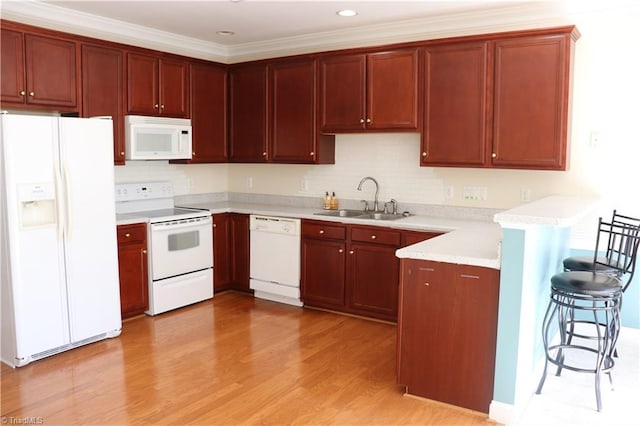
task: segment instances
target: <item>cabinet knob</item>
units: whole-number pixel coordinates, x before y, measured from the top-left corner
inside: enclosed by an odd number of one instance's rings
[[[324,234],[325,232],[325,230],[321,230],[320,229],[319,234]]]
[[[367,118],[366,121],[367,123],[371,123],[371,119],[369,118]]]
[[[422,154],[422,157],[427,157],[427,153],[426,152],[422,152],[421,156]]]
[[[120,156],[124,156],[125,154],[122,150],[120,153]]]
[[[212,226],[214,227],[212,228],[216,228],[217,226],[218,225],[214,223]]]
[[[371,239],[374,240],[378,237],[375,235],[371,235]]]
[[[430,286],[430,283],[429,282],[425,282],[424,285],[426,286]]]
[[[315,154],[315,152],[311,151],[310,154],[310,156],[314,156]]]
[[[497,156],[497,154],[496,153],[492,153],[491,156],[492,158],[496,158]]]
[[[351,250],[350,249],[349,254],[353,255],[351,254],[354,254],[354,252],[355,251]]]
[[[22,96],[26,95],[26,93],[23,89],[21,92],[20,90],[20,95]]]
[[[360,121],[361,124],[365,122],[365,120],[361,118]]]
[[[267,155],[267,152],[263,152],[262,155],[264,157],[268,156]]]
[[[142,252],[143,254],[147,254],[147,250],[145,249],[143,249]]]
[[[196,152],[192,152],[192,156],[195,156],[196,154]]]
[[[159,107],[159,104],[155,104],[154,107],[156,109],[160,108]]]
[[[36,94],[32,91],[30,91],[29,94],[29,96],[34,97],[35,95]]]
[[[164,103],[163,105],[162,103],[160,106],[161,109],[164,109],[165,107]]]
[[[338,251],[339,253],[343,253],[345,251],[343,249],[339,249]]]
[[[126,233],[125,236],[126,238],[130,238],[131,234],[130,233]]]

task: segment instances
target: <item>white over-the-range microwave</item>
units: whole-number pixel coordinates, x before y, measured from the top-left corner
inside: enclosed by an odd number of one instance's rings
[[[165,160],[192,159],[192,128],[190,119],[145,116],[127,115],[125,119],[125,160]]]

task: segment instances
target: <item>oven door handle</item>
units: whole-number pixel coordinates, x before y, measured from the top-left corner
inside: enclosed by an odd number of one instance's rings
[[[169,225],[157,224],[151,224],[151,228],[153,232],[169,232],[178,229],[191,228],[195,228],[211,226],[211,218],[206,218],[206,219],[193,222],[178,223]]]

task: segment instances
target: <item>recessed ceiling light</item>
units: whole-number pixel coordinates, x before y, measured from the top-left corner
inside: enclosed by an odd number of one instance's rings
[[[356,11],[348,9],[344,9],[346,10],[341,10],[336,12],[336,14],[342,17],[352,17],[357,15],[358,14]]]
[[[233,31],[223,30],[219,30],[221,31],[216,31],[216,34],[222,36],[231,36],[235,34]]]

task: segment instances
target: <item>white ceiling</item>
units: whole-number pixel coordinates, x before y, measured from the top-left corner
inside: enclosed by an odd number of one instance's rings
[[[402,1],[334,0],[301,0],[291,1],[242,0],[161,1],[44,0],[0,0],[2,18],[24,23],[117,42],[227,63],[304,53],[462,35],[571,24],[566,17],[566,5],[579,0],[554,0],[538,1],[516,0],[424,0]],[[355,9],[359,14],[351,18],[343,18],[336,15],[337,11],[344,8]],[[223,37],[215,33],[220,30],[233,31],[236,35]]]

